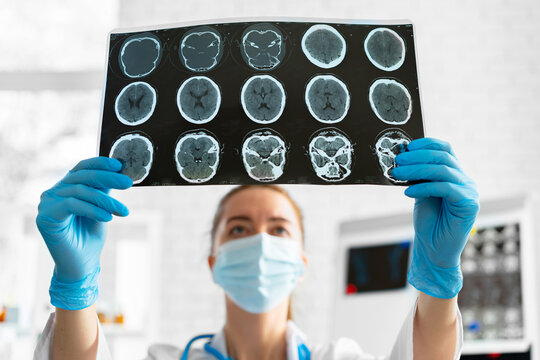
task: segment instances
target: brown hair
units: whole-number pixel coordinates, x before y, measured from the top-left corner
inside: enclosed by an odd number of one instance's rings
[[[298,222],[300,226],[302,241],[303,244],[304,240],[304,235],[303,218],[301,210],[297,203],[295,202],[284,188],[274,184],[259,184],[255,185],[241,185],[234,188],[224,195],[219,202],[212,222],[212,226],[210,234],[211,240],[210,252],[214,248],[216,231],[218,225],[221,220],[226,202],[234,195],[243,190],[254,188],[263,188],[275,191],[284,196],[289,201],[293,208],[297,217]],[[292,320],[291,302],[289,302],[287,318],[288,320]]]

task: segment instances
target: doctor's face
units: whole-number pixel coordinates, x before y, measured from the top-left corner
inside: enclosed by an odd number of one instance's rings
[[[298,241],[302,247],[302,237],[301,228],[298,217],[290,201],[283,195],[274,190],[266,188],[248,188],[237,193],[230,197],[224,205],[221,218],[216,228],[214,246],[211,253],[216,253],[218,247],[223,244],[230,241],[264,232],[274,236],[288,238],[292,241]]]

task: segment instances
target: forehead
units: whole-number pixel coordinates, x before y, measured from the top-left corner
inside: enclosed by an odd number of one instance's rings
[[[297,222],[297,217],[293,206],[287,197],[274,190],[266,188],[250,188],[241,191],[231,196],[225,204],[223,210],[223,217],[225,220],[230,216],[244,215],[253,218],[283,217],[293,222]]]

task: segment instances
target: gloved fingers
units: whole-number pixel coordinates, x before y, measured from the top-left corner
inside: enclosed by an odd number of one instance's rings
[[[445,165],[449,167],[457,169],[462,169],[457,159],[451,154],[445,151],[438,150],[434,150],[422,149],[423,150],[409,151],[403,152],[399,154],[395,157],[395,161],[397,165],[405,165],[428,164],[438,164]]]
[[[80,216],[86,217],[90,219],[103,222],[107,222],[112,220],[112,215],[107,211],[85,201],[72,197],[62,199],[58,204],[63,206],[69,213]]]
[[[464,200],[471,199],[471,195],[466,186],[448,182],[428,182],[426,183],[417,184],[409,186],[405,191],[406,196],[417,199],[421,199],[431,197],[437,197],[445,199],[452,203],[458,203]]]
[[[107,222],[113,219],[111,213],[103,209],[85,201],[72,197],[59,197],[47,206],[39,209],[38,217],[41,216],[47,217],[57,222],[61,222],[73,215],[85,217],[96,221]]]
[[[448,142],[439,139],[433,138],[429,138],[425,137],[427,138],[422,138],[416,139],[410,142],[407,146],[407,150],[412,151],[423,149],[436,150],[444,151],[449,153],[455,157],[455,154],[451,146]]]
[[[115,215],[122,216],[126,216],[130,213],[125,205],[101,191],[81,184],[76,184],[74,185],[69,185],[58,188],[55,192],[56,196],[67,197],[73,197],[92,204]]]
[[[106,194],[109,194],[111,189],[109,188],[96,188]]]
[[[127,189],[133,185],[131,178],[126,175],[106,170],[84,169],[69,173],[60,181],[65,184],[81,184],[99,189],[109,188],[118,189]]]
[[[391,174],[396,179],[401,180],[414,181],[421,180],[441,182],[450,182],[460,184],[464,184],[470,180],[468,178],[464,173],[457,169],[445,165],[435,164],[422,164],[418,165],[403,165],[392,169]]]
[[[121,170],[123,165],[122,162],[116,159],[100,156],[102,157],[96,157],[83,160],[78,163],[74,168],[69,171],[74,172],[81,170],[107,170],[116,172]]]

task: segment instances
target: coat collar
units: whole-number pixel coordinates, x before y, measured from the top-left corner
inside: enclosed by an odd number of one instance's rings
[[[288,320],[287,323],[286,333],[287,347],[287,360],[298,360],[298,346],[303,343],[307,345],[306,340],[306,336],[296,325],[292,320]],[[227,358],[229,356],[227,352],[224,329],[224,325],[220,331],[215,334],[211,341],[210,345],[217,350]]]

